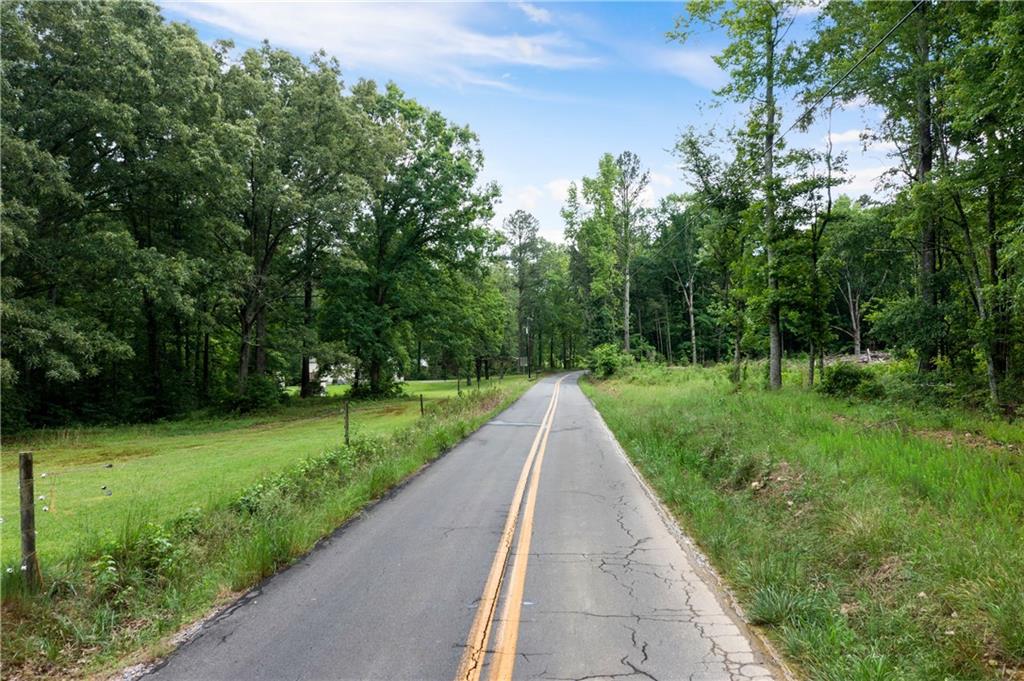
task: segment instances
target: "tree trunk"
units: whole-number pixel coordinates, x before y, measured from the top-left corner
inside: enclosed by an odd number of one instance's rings
[[[668,361],[671,366],[674,362],[672,342],[670,320],[670,309],[666,304],[666,332],[668,355]]]
[[[161,408],[164,403],[163,395],[159,330],[159,323],[156,313],[154,302],[147,292],[143,296],[143,304],[146,320],[147,356],[147,366],[149,377],[149,395],[152,399],[151,416],[157,416],[161,412]]]
[[[815,380],[815,348],[813,338],[809,343],[808,360],[809,358],[808,369],[808,383],[813,388]]]
[[[631,349],[630,344],[630,267],[628,252],[625,259],[625,274],[624,291],[623,308],[624,330],[624,351],[628,353]]]
[[[986,371],[991,401],[994,405],[999,406],[999,397],[998,380],[995,364],[995,345],[991,327],[991,314],[985,296],[985,288],[981,273],[981,267],[978,261],[975,245],[970,229],[970,224],[959,200],[954,197],[954,202],[960,213],[960,222],[963,232],[966,246],[967,266],[961,263],[961,267],[965,272],[970,286],[971,296],[973,302],[984,332],[982,344],[986,362]]]
[[[655,314],[654,321],[655,325],[654,334],[656,353],[664,355],[664,349],[661,328],[660,318]]]
[[[861,319],[859,303],[859,294],[853,294],[851,285],[847,281],[846,286],[846,296],[850,318],[851,326],[851,335],[853,342],[853,351],[855,355],[859,357],[861,353]]]
[[[251,332],[251,324],[243,324],[243,330],[240,345],[238,372],[238,384],[237,386],[239,395],[244,394],[247,386],[250,365],[252,357]]]
[[[916,129],[918,152],[916,182],[921,183],[928,182],[933,163],[931,84],[928,69],[930,58],[930,37],[926,14],[929,3],[921,3],[917,10],[919,17],[917,24],[917,49],[918,69],[915,95],[917,116]],[[921,241],[920,264],[920,291],[922,303],[929,312],[933,312],[937,304],[935,286],[937,238],[935,224],[931,209],[927,205],[922,214],[920,229]],[[929,371],[934,370],[937,348],[934,342],[920,348],[919,371]]]
[[[210,335],[208,331],[204,333],[203,344],[202,376],[201,385],[201,395],[204,402],[209,399],[210,365]]]
[[[734,382],[739,383],[741,376],[741,338],[739,334],[737,334],[734,339],[733,348],[733,361],[732,378]]]
[[[258,376],[265,376],[267,373],[267,359],[266,346],[267,336],[266,313],[265,307],[261,307],[256,318],[256,343],[255,352],[256,358],[255,367],[255,371]]]
[[[684,293],[687,303],[689,326],[691,345],[691,364],[697,366],[697,348],[695,326],[693,296],[692,291],[688,291]]]
[[[382,386],[382,363],[377,358],[370,361],[369,369],[370,389],[372,394],[376,395],[380,393]]]
[[[775,73],[775,49],[776,29],[773,21],[766,31],[766,103],[767,117],[764,138],[765,168],[765,227],[769,293],[770,298],[768,317],[770,343],[769,352],[769,387],[774,390],[782,387],[782,345],[780,315],[780,306],[778,301],[779,283],[775,270],[776,206],[774,170],[774,153],[776,118],[776,105],[774,89]]]
[[[305,398],[311,397],[313,393],[310,369],[310,355],[308,346],[308,338],[304,338],[301,362],[300,397]],[[303,301],[304,323],[304,328],[307,334],[310,333],[312,325],[312,310],[313,288],[312,280],[308,276],[304,284],[304,296]]]
[[[1005,378],[1009,373],[1009,367],[1011,328],[1011,319],[1003,288],[1005,274],[1000,272],[999,250],[1003,246],[998,232],[996,208],[996,193],[994,187],[986,187],[987,199],[987,241],[988,279],[994,293],[992,314],[993,320],[993,338],[995,366],[996,375],[1000,378]]]

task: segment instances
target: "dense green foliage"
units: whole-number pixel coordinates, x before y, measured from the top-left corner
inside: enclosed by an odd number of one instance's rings
[[[585,387],[627,453],[734,589],[751,621],[761,624],[806,678],[828,681],[864,681],[1011,678],[1024,663],[1024,605],[1019,579],[1024,570],[1024,528],[1019,521],[1024,510],[1024,428],[959,410],[909,408],[898,404],[830,398],[789,385],[774,395],[760,389],[760,370],[736,385],[724,367],[639,367]],[[783,364],[785,381],[799,375],[798,365]]]
[[[396,376],[465,372],[474,358],[509,360],[516,353],[506,337],[510,312],[501,284],[507,279],[496,250],[501,240],[487,226],[497,189],[477,182],[483,160],[475,134],[408,98],[393,84],[381,90],[370,81],[345,88],[337,62],[320,52],[304,60],[268,45],[238,53],[228,43],[210,47],[183,25],[164,22],[155,5],[144,2],[27,2],[3,2],[2,121],[3,171],[3,416],[5,429],[81,421],[136,421],[176,415],[210,404],[246,410],[276,402],[285,383],[300,383],[303,397],[318,393],[321,375],[348,374],[363,391],[388,394]]]
[[[669,37],[685,41],[696,31],[722,29],[730,42],[715,59],[730,77],[717,96],[750,105],[743,125],[723,135],[687,130],[677,141],[676,152],[692,191],[664,199],[657,208],[637,208],[622,200],[623,157],[603,156],[596,175],[571,188],[564,210],[572,287],[584,336],[593,346],[634,333],[633,343],[672,363],[734,361],[736,378],[744,357],[768,357],[767,386],[782,386],[782,356],[806,355],[810,384],[824,368],[826,354],[853,354],[865,362],[879,348],[911,361],[924,393],[952,383],[958,400],[1014,412],[1024,397],[1024,112],[1020,93],[1024,88],[1024,7],[1019,3],[824,3],[806,40],[790,29],[803,3],[779,0],[691,1]],[[894,169],[883,178],[884,198],[837,196],[836,187],[844,183],[846,158],[832,149],[831,136],[821,149],[788,149],[784,135],[816,118],[830,122],[833,110],[863,102],[879,107],[884,119],[864,136],[893,147]],[[786,128],[778,102],[785,98],[817,104]],[[894,27],[893,35],[874,53],[869,49]],[[625,320],[615,307],[625,294],[628,312]]]

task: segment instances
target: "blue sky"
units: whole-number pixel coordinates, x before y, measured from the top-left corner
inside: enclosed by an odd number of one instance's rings
[[[406,92],[456,122],[468,124],[479,135],[486,159],[485,179],[498,181],[503,191],[495,222],[519,207],[539,217],[543,236],[561,242],[563,226],[558,213],[569,181],[594,172],[600,154],[634,150],[651,170],[650,203],[666,193],[687,191],[670,150],[679,132],[689,126],[723,130],[739,120],[743,112],[735,103],[712,107],[712,90],[727,79],[710,58],[725,44],[720,31],[703,30],[685,45],[667,42],[665,35],[684,6],[677,2],[627,3],[514,2],[458,3],[409,2],[164,2],[165,18],[190,23],[204,40],[230,38],[242,49],[265,39],[304,57],[320,47],[339,59],[347,83],[363,77],[396,82]],[[844,189],[852,194],[870,193],[879,174],[891,163],[884,148],[861,149],[859,131],[877,121],[877,111],[853,107],[834,116],[832,127],[836,149],[849,152],[850,182]],[[820,123],[805,133],[790,133],[787,143],[823,148],[828,130]],[[799,114],[795,106],[783,106],[785,127]],[[814,15],[799,17],[794,30],[806,32]]]

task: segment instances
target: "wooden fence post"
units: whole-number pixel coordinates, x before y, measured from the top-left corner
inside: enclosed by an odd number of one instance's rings
[[[349,434],[350,430],[350,400],[346,399],[345,401],[344,418],[344,441],[346,446],[348,446],[350,442]]]
[[[36,550],[35,506],[33,470],[33,454],[30,450],[19,454],[20,507],[22,568],[25,573],[26,585],[31,592],[37,591],[41,585],[41,575]]]
[[[457,395],[461,397],[461,375],[457,375]]]
[[[424,398],[422,393],[419,397],[420,407],[421,416],[425,415],[424,414]]]

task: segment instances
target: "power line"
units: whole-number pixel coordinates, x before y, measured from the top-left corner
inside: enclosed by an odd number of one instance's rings
[[[928,0],[919,0],[916,4],[895,24],[863,55],[815,101],[794,121],[784,133],[777,138],[776,143],[780,143],[801,121],[805,119],[843,82],[859,67],[897,30],[910,18],[916,10]],[[679,233],[678,232],[660,245],[662,250],[676,239]],[[704,206],[698,218],[704,217],[710,208]],[[634,273],[638,272],[646,264],[652,261],[646,261],[641,263]]]
[[[782,141],[788,133],[792,131],[800,122],[804,120],[843,82],[899,28],[907,21],[920,6],[928,0],[919,0],[912,8],[855,63],[797,118],[789,128],[778,138],[778,142]]]

